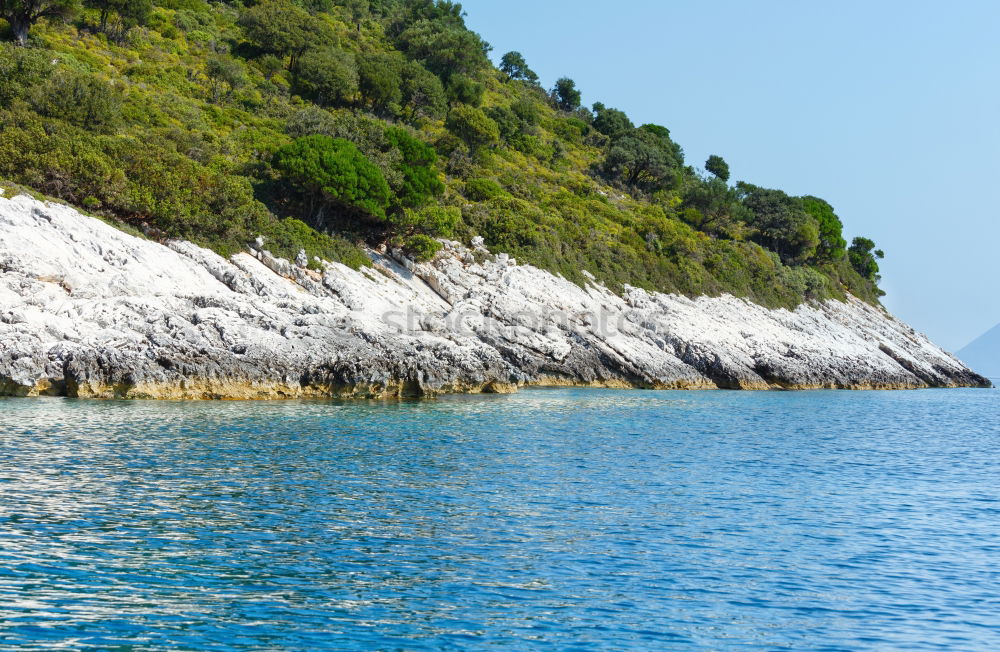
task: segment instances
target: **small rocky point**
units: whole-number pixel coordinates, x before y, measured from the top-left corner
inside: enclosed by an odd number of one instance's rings
[[[132,236],[68,207],[21,196],[0,200],[0,395],[53,395],[113,398],[236,399],[426,396],[449,392],[510,392],[527,385],[657,388],[836,388],[867,389],[990,386],[990,382],[879,307],[854,299],[803,304],[793,311],[768,309],[734,296],[690,298],[629,288],[620,296],[593,281],[583,287],[503,255],[491,255],[476,241],[471,249],[449,242],[433,262],[416,264],[397,252],[371,252],[373,266],[356,271],[339,264],[323,263],[323,272],[310,271],[304,251],[291,262],[271,256],[262,240],[256,248],[228,259],[185,241],[158,243]]]

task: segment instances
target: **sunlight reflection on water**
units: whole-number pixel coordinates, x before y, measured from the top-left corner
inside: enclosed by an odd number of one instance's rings
[[[1000,643],[997,556],[1000,551],[997,392],[969,390],[905,392],[662,392],[535,389],[511,396],[460,396],[431,401],[239,403],[99,402],[60,399],[0,401],[0,646],[27,648],[137,646],[235,649],[565,647],[653,648],[682,647],[996,648]]]

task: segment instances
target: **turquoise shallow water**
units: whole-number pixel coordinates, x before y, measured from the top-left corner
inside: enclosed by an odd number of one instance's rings
[[[592,648],[998,649],[1000,635],[1000,392],[985,389],[896,392],[660,392],[537,389],[512,396],[469,396],[403,403],[184,403],[0,399],[0,648],[355,649]]]

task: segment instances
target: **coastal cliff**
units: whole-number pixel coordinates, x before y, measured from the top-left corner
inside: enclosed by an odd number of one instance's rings
[[[21,196],[0,200],[0,395],[56,395],[111,398],[245,399],[342,396],[347,397],[425,396],[448,392],[509,392],[527,384],[654,388],[899,388],[989,386],[989,382],[882,309],[853,298],[803,304],[794,310],[770,309],[731,296],[690,298],[627,287],[620,297],[596,282],[582,287],[550,273],[489,252],[450,243],[430,263],[415,263],[398,254],[371,252],[374,265],[357,270],[326,262],[321,273],[308,268],[303,255],[295,263],[273,257],[262,240],[257,249],[227,259],[186,241],[159,243],[130,235],[68,207]]]

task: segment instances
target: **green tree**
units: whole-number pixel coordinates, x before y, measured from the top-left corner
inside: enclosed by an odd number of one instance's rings
[[[78,0],[0,0],[0,17],[8,22],[12,34],[17,44],[22,46],[26,45],[29,32],[31,27],[42,18],[56,19],[68,17],[78,9]]]
[[[247,81],[246,73],[241,63],[228,55],[217,54],[209,57],[206,62],[206,74],[212,84],[212,102],[218,102],[222,96],[222,92],[226,89],[226,96],[231,95],[233,91],[245,85]]]
[[[447,89],[449,101],[453,103],[462,103],[477,107],[481,104],[485,90],[485,86],[467,75],[461,74],[456,74],[451,76],[448,82]]]
[[[875,250],[875,244],[871,239],[863,237],[854,237],[848,251],[848,258],[851,265],[861,276],[877,284],[880,279],[879,272],[879,266],[876,260],[884,258],[883,250]]]
[[[705,169],[712,174],[724,182],[728,182],[730,175],[729,166],[723,158],[717,155],[712,155],[705,161]]]
[[[437,21],[421,20],[406,29],[397,40],[397,44],[410,58],[421,62],[425,67],[445,80],[456,74],[472,75],[489,67],[489,61],[487,54],[490,48],[478,35],[462,27],[448,27]]]
[[[273,164],[283,177],[305,194],[308,200],[310,217],[320,223],[324,223],[324,209],[333,205],[351,209],[384,221],[391,198],[391,191],[380,170],[370,161],[350,141],[318,135],[300,137],[274,154]]]
[[[397,53],[368,52],[356,55],[358,79],[358,87],[361,95],[375,113],[382,115],[396,115],[400,111],[403,100],[402,75],[406,61]]]
[[[481,110],[467,105],[458,105],[449,112],[446,125],[449,131],[464,141],[472,151],[476,151],[480,148],[495,145],[499,142],[500,136],[497,124]]]
[[[832,206],[820,198],[809,196],[801,197],[802,204],[805,211],[815,219],[818,225],[819,241],[815,256],[819,262],[833,262],[842,258],[845,254],[847,244],[842,234],[843,228],[841,220],[835,213]]]
[[[605,107],[602,103],[595,103],[593,106],[594,117],[592,125],[596,130],[610,137],[614,138],[622,134],[630,131],[634,129],[634,125],[624,112],[617,109]]]
[[[581,104],[581,93],[576,87],[575,82],[569,78],[564,77],[557,80],[551,92],[552,97],[556,103],[559,109],[568,112],[572,112],[578,109]]]
[[[419,62],[412,61],[405,64],[402,73],[402,84],[401,88],[404,108],[411,120],[423,117],[434,119],[443,117],[447,110],[447,97],[443,86],[439,78],[422,66]]]
[[[529,68],[522,54],[516,51],[512,51],[503,55],[499,68],[510,80],[522,80],[534,84],[538,82],[538,75]]]
[[[299,59],[307,50],[327,45],[333,41],[333,35],[325,23],[297,5],[285,0],[269,0],[245,10],[240,18],[240,23],[249,41],[262,52],[288,57],[289,61],[288,68],[292,71],[296,70]]]
[[[99,14],[99,26],[100,31],[121,42],[129,30],[134,27],[144,25],[148,22],[153,10],[153,0],[84,0],[84,6],[98,10]],[[116,16],[117,20],[112,21],[112,16]]]
[[[510,108],[501,105],[487,108],[484,113],[497,124],[500,136],[502,141],[508,142],[522,131],[523,125],[520,119]]]
[[[357,32],[361,32],[362,21],[370,15],[371,9],[369,0],[340,0],[340,4],[344,7],[347,17],[355,27]]]
[[[623,134],[613,142],[606,155],[604,165],[605,173],[629,186],[656,190],[662,188],[669,181],[673,174],[683,163],[683,156],[679,148],[669,137],[669,131],[657,125],[644,125]]]
[[[311,49],[300,58],[298,65],[298,87],[322,105],[345,105],[350,103],[358,92],[359,84],[358,71],[353,54],[334,48]]]
[[[400,204],[407,207],[417,207],[426,203],[433,197],[441,194],[445,188],[436,170],[437,154],[433,148],[412,136],[406,129],[391,126],[385,133],[387,141],[401,153],[401,159],[398,166],[402,181],[395,190]]]
[[[411,26],[420,21],[427,21],[438,24],[442,29],[465,29],[464,14],[461,3],[456,3],[449,0],[405,0],[388,30],[391,35],[397,36]],[[384,4],[391,4],[387,0]]]
[[[744,204],[750,211],[750,225],[754,230],[753,240],[777,253],[783,262],[790,264],[800,264],[813,257],[820,243],[818,223],[807,213],[799,199],[791,197],[779,190],[768,189],[741,182],[736,186]]]
[[[656,185],[667,176],[673,166],[669,155],[649,133],[636,130],[621,138],[610,148],[605,160],[605,170],[613,177],[630,186],[638,186],[643,184]]]
[[[750,221],[749,211],[743,204],[737,191],[720,178],[716,177],[708,180],[694,179],[685,187],[683,195],[683,208],[694,208],[697,213],[695,221],[686,219],[693,227],[710,234],[734,239],[741,235],[740,225]]]

